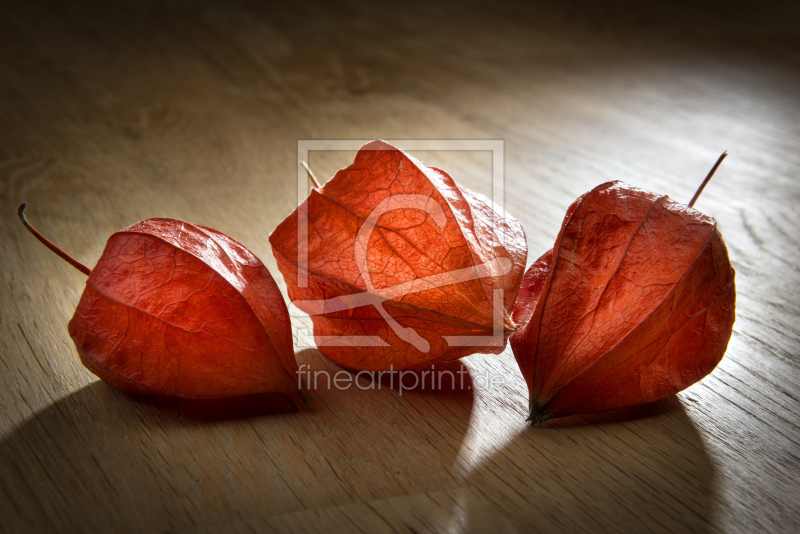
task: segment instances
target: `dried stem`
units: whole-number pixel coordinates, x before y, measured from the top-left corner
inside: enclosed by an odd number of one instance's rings
[[[27,220],[24,214],[24,211],[27,205],[26,203],[22,203],[18,210],[18,215],[24,225],[35,237],[52,251],[87,276],[92,272],[89,268],[73,258],[45,237],[32,226]]]
[[[312,181],[316,188],[321,188],[322,186],[321,185],[313,173],[310,169],[308,165],[305,161],[300,161],[300,164],[304,167],[307,172],[309,179]]]
[[[688,207],[693,207],[693,206],[697,200],[707,184],[713,176],[720,165],[727,155],[727,150],[721,154],[721,155],[716,162],[704,180],[689,203],[688,202]]]

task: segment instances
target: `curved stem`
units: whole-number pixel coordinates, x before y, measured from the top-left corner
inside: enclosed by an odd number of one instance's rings
[[[693,207],[703,190],[727,155],[727,150],[721,154],[721,155],[699,187],[695,194],[692,198],[688,204],[688,207]]]
[[[308,165],[305,161],[300,161],[300,164],[304,167],[307,172],[309,179],[312,181],[316,188],[321,188],[322,186],[313,173],[310,169]]]
[[[91,271],[88,267],[77,261],[45,237],[32,226],[27,220],[24,213],[27,204],[23,203],[19,206],[18,215],[20,219],[25,226],[35,237],[52,251],[87,276],[90,275]]]

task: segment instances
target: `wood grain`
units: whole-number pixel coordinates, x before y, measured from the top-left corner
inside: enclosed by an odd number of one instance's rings
[[[800,10],[794,2],[489,2],[481,4],[408,2],[393,7],[347,0],[325,5],[203,1],[71,2],[10,2],[0,13],[0,255],[3,264],[0,291],[0,532],[345,532],[622,531],[716,532],[787,531],[800,529],[799,463],[800,355]],[[450,369],[467,378],[455,387],[397,390],[363,382],[343,392],[318,383],[311,408],[294,412],[283,399],[268,396],[202,403],[124,394],[103,384],[81,366],[65,328],[83,289],[84,277],[28,236],[15,216],[19,202],[29,202],[28,217],[40,230],[81,261],[92,266],[110,233],[144,218],[164,215],[213,227],[248,245],[280,280],[266,236],[296,206],[297,141],[303,139],[502,139],[505,144],[505,205],[526,227],[531,262],[552,245],[567,206],[579,195],[606,180],[621,179],[686,202],[722,150],[730,154],[695,207],[717,218],[737,273],[737,319],[727,356],[711,376],[675,397],[640,408],[528,427],[524,422],[527,393],[512,356],[472,356]],[[416,154],[478,192],[491,192],[487,154],[430,151]],[[313,371],[339,371],[313,348],[307,317],[295,316],[297,361]],[[309,159],[318,176],[331,176],[353,154],[314,152]],[[502,387],[485,386],[491,376],[500,376]]]

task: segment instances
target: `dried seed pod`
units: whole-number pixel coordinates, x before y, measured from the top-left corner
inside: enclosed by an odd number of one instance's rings
[[[293,352],[290,321],[285,303],[274,281],[264,265],[245,246],[214,230],[172,219],[150,219],[136,224],[111,236],[99,261],[92,271],[64,253],[30,227],[23,215],[24,203],[19,210],[20,218],[40,240],[88,276],[86,287],[68,329],[84,365],[96,375],[117,388],[136,392],[194,398],[215,398],[268,392],[298,393],[296,360]]]
[[[524,276],[513,317],[521,326],[509,339],[530,393],[530,421],[541,422],[550,418],[606,410],[648,402],[678,392],[710,373],[722,358],[730,338],[735,317],[735,295],[734,276],[725,244],[713,218],[668,199],[616,181],[602,184],[576,200],[568,210],[554,247],[535,262]]]

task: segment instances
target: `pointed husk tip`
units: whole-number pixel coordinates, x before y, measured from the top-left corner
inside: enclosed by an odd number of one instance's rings
[[[545,422],[552,418],[554,414],[550,411],[546,409],[548,402],[538,400],[531,396],[529,402],[529,416],[526,421],[537,425]]]
[[[312,403],[311,402],[311,398],[302,389],[298,389],[297,391],[297,395],[299,395],[307,407],[310,407]]]

